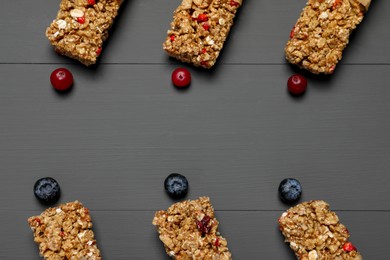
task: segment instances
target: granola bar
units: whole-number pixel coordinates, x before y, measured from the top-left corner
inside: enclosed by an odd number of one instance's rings
[[[171,56],[183,62],[191,63],[196,66],[200,66],[206,68],[211,68],[215,63],[223,47],[225,41],[233,24],[233,20],[238,9],[242,5],[242,0],[183,0],[180,6],[175,10],[171,27],[168,31],[166,39],[163,45],[163,49]]]
[[[197,200],[190,200],[174,204],[166,211],[163,210],[156,212],[153,223],[157,228],[160,235],[159,237],[163,244],[168,255],[174,259],[192,259],[215,260],[225,260],[232,259],[231,254],[228,249],[226,239],[221,236],[217,230],[219,223],[215,217],[213,208],[208,197],[201,197]]]
[[[46,36],[54,47],[56,51],[61,54],[77,60],[88,66],[96,63],[97,59],[101,52],[103,43],[108,38],[108,32],[111,27],[118,12],[122,0],[61,0],[60,9],[58,12],[57,17],[46,30]]]
[[[323,201],[317,200],[299,204],[283,213],[279,220],[279,226],[285,238],[285,241],[289,243],[291,249],[295,252],[297,259],[306,260],[362,260],[362,257],[353,245],[348,241],[349,233],[346,227],[340,223],[337,215],[329,209],[329,204]]]
[[[290,33],[290,39],[287,44],[285,50],[286,59],[290,62],[315,74],[332,74],[337,64],[341,59],[343,50],[348,44],[350,35],[364,17],[364,13],[368,10],[371,0],[308,0],[307,4],[303,10],[297,22]]]
[[[59,206],[55,208],[50,208],[46,210],[38,216],[29,217],[28,222],[34,234],[34,240],[39,246],[40,255],[45,259],[50,260],[73,259],[101,260],[100,252],[96,245],[96,241],[92,229],[92,224],[88,209],[83,206],[80,202],[74,201]]]

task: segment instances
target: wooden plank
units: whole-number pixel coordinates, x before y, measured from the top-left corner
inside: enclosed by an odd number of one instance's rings
[[[284,210],[277,196],[277,186],[284,177],[295,177],[302,181],[304,189],[303,200],[326,199],[338,210],[390,210],[390,195],[388,191],[390,142],[389,66],[341,66],[332,79],[309,78],[309,91],[303,99],[292,98],[286,92],[286,81],[291,72],[288,66],[243,66],[227,65],[208,73],[191,69],[194,83],[187,92],[178,92],[171,86],[170,73],[175,66],[155,65],[132,66],[104,65],[95,70],[87,70],[77,65],[70,66],[76,81],[74,90],[67,96],[59,96],[50,88],[49,75],[55,65],[0,65],[2,84],[0,91],[0,171],[2,178],[0,185],[0,204],[3,209],[34,209],[37,203],[32,193],[33,184],[39,177],[50,176],[57,178],[63,189],[63,201],[78,199],[85,201],[92,208],[102,210],[151,210],[167,207],[170,202],[163,190],[163,180],[170,172],[178,172],[188,176],[190,183],[190,198],[209,194],[221,210]],[[8,195],[15,193],[17,188],[17,195],[10,200]]]
[[[151,224],[154,212],[150,211],[139,212],[129,211],[91,211],[98,244],[102,252],[104,259],[168,259],[155,229]],[[229,247],[235,259],[294,259],[292,252],[283,241],[283,237],[278,230],[277,220],[281,213],[277,211],[251,212],[217,211],[217,217],[220,222],[220,231],[228,240]],[[385,250],[388,242],[390,212],[345,212],[337,212],[341,220],[348,228],[351,234],[351,240],[358,248],[366,259],[384,259]],[[8,234],[1,237],[0,259],[39,259],[38,250],[33,241],[32,233],[26,222],[26,218],[33,214],[38,214],[38,211],[8,211],[0,210],[0,220],[8,225],[2,225],[2,234]]]
[[[219,60],[219,64],[245,63],[256,64],[277,64],[284,63],[284,47],[290,32],[307,0],[291,1],[275,0],[273,1],[245,1],[239,13],[229,39]],[[162,43],[165,38],[167,30],[172,19],[172,13],[182,0],[162,1],[142,0],[144,1],[126,1],[109,40],[109,44],[104,49],[100,62],[107,63],[165,63],[172,62],[162,50]],[[58,10],[59,1],[37,0],[33,1],[25,0],[16,1],[0,1],[0,15],[2,19],[0,49],[0,63],[74,63],[69,59],[56,55],[44,35],[46,28],[55,17]],[[343,64],[390,64],[390,55],[388,45],[389,34],[387,26],[390,22],[390,1],[373,1],[370,10],[365,19],[351,39],[351,43],[345,53]]]

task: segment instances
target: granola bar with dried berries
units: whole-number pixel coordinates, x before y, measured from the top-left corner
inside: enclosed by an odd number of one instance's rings
[[[343,51],[348,44],[350,35],[352,32],[363,19],[364,13],[368,10],[371,0],[308,0],[307,4],[303,10],[297,22],[291,31],[289,40],[285,48],[286,59],[290,62],[315,74],[321,74],[319,73],[329,74],[333,73],[338,62],[341,60]]]
[[[285,242],[289,243],[291,249],[295,252],[297,259],[304,260],[362,260],[362,256],[352,244],[348,240],[350,235],[346,227],[340,223],[337,215],[329,209],[329,204],[320,200],[313,200],[315,201],[304,202],[291,208],[279,218],[279,226],[285,238]]]
[[[98,260],[102,259],[99,250],[96,245],[96,241],[92,229],[92,223],[88,208],[87,210],[80,202],[75,201],[60,205],[57,207],[48,209],[38,216],[33,216],[28,219],[28,222],[34,234],[34,240],[39,246],[40,255],[45,259],[49,260],[70,259],[81,259]]]
[[[221,236],[217,230],[219,223],[215,217],[213,208],[208,197],[201,197],[196,200],[190,200],[174,204],[166,211],[162,210],[157,212],[153,220],[153,225],[157,226],[160,240],[163,242],[167,254],[174,259],[185,259],[224,260],[232,259],[231,254],[228,249],[226,239]]]
[[[196,66],[200,66],[206,68],[211,68],[215,63],[223,47],[224,42],[227,38],[237,11],[242,4],[242,0],[183,0],[180,6],[174,12],[173,20],[167,34],[166,40],[163,44],[163,49],[171,56],[183,62],[191,63]]]
[[[50,25],[46,31],[46,36],[54,47],[57,53],[64,55],[77,60],[87,66],[95,64],[102,50],[103,42],[108,38],[108,32],[112,25],[120,7],[122,0],[61,0],[60,9],[55,20]]]

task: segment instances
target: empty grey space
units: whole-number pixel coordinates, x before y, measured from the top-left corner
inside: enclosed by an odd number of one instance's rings
[[[389,47],[390,1],[374,1],[363,22],[355,32],[334,75],[328,77],[310,75],[284,62],[284,46],[306,0],[245,0],[218,63],[211,71],[194,68],[171,59],[161,50],[174,9],[180,4],[181,0],[128,0],[123,7],[97,65],[89,68],[56,54],[43,34],[58,11],[59,0],[0,1],[0,234],[0,259],[40,259],[26,218],[46,209],[35,198],[32,191],[35,180],[48,175],[58,180],[63,190],[59,204],[78,199],[91,210],[98,245],[105,259],[168,259],[155,229],[151,224],[155,210],[166,209],[174,202],[163,191],[163,182],[168,173],[177,172],[187,176],[191,186],[187,199],[210,196],[220,223],[220,231],[226,238],[235,259],[296,259],[278,230],[277,219],[288,206],[280,202],[277,191],[280,180],[289,177],[299,178],[303,186],[303,200],[326,199],[350,231],[352,241],[367,260],[387,259],[390,209],[389,173],[390,163],[390,52]],[[65,67],[71,70],[75,79],[74,89],[68,95],[60,95],[52,90],[49,80],[50,72],[59,67]],[[286,91],[287,78],[296,71],[308,77],[309,89],[303,98],[293,98]],[[191,70],[193,81],[188,91],[178,91],[171,84],[171,72],[180,65]]]

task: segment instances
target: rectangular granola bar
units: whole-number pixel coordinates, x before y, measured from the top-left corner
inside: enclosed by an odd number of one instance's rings
[[[163,49],[171,56],[183,62],[191,63],[196,66],[200,66],[206,68],[211,68],[215,63],[223,47],[225,41],[233,24],[233,20],[238,9],[242,5],[242,0],[183,0],[180,6],[175,10],[171,27],[167,33],[167,37],[163,45]]]
[[[108,32],[111,27],[118,12],[122,0],[61,0],[60,9],[58,12],[57,17],[46,30],[46,36],[54,47],[57,52],[61,54],[77,60],[88,66],[96,63],[97,59],[101,52],[103,43],[108,38]]]
[[[362,257],[353,245],[348,241],[349,233],[346,227],[340,223],[337,215],[329,209],[329,204],[323,201],[318,200],[301,203],[291,208],[279,218],[279,226],[285,238],[285,241],[289,243],[290,247],[295,253],[298,259],[305,260],[362,260]]]
[[[83,206],[80,202],[76,201],[63,204],[55,208],[50,208],[46,210],[38,216],[33,216],[28,219],[29,224],[34,233],[34,240],[39,246],[40,255],[45,259],[49,260],[70,259],[78,259],[99,260],[101,259],[100,252],[96,245],[96,242],[93,231],[91,230],[92,226],[91,218],[88,209]]]
[[[370,4],[371,0],[308,0],[307,4],[303,10],[297,22],[290,33],[290,39],[287,44],[285,50],[286,59],[290,62],[315,74],[332,74],[337,64],[341,59],[343,50],[348,44],[350,35],[352,32],[362,20]]]
[[[213,208],[208,197],[201,197],[197,200],[190,200],[174,204],[166,211],[157,211],[153,220],[153,225],[157,226],[160,240],[164,243],[165,249],[168,255],[175,259],[182,259],[225,260],[232,259],[231,254],[227,247],[227,241],[217,231],[219,223],[215,217]]]

